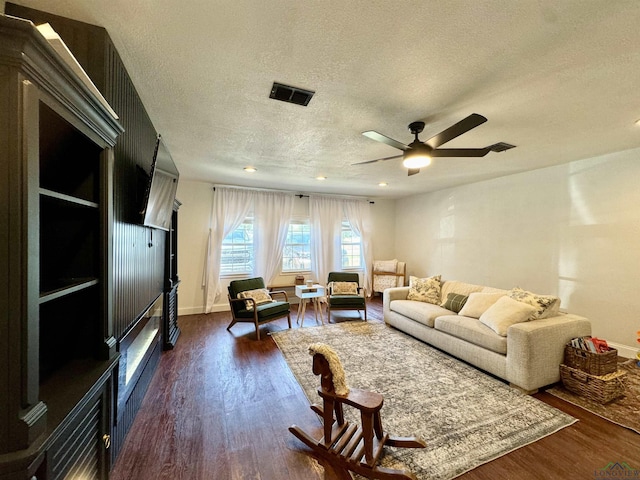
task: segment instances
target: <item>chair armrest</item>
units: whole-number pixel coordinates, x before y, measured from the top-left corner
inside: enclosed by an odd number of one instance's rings
[[[284,295],[285,301],[288,302],[288,296],[285,290],[277,290],[275,291],[271,291],[269,292],[272,297],[275,295],[280,295],[280,294]]]

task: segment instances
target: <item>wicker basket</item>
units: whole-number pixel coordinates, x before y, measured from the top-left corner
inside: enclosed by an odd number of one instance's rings
[[[626,371],[620,370],[606,375],[600,376],[591,375],[583,371],[561,364],[560,367],[561,378],[564,385],[567,389],[579,395],[599,403],[604,404],[624,395],[625,391],[625,379]]]
[[[603,353],[597,353],[577,348],[567,343],[564,353],[564,364],[575,369],[581,370],[592,375],[601,376],[616,372],[617,368],[617,350],[612,348],[608,351]]]

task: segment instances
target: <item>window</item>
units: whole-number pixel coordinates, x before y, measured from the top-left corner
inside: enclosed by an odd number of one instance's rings
[[[289,224],[287,234],[283,255],[282,272],[307,271],[311,270],[310,247],[310,226],[308,220],[303,221],[293,221]]]
[[[253,218],[247,218],[239,227],[225,237],[222,243],[221,262],[221,275],[230,275],[251,273],[253,269],[253,260],[254,256],[253,247]]]
[[[343,221],[341,234],[342,266],[343,269],[357,269],[362,268],[363,263],[362,258],[362,245],[360,236],[355,234],[347,221]]]

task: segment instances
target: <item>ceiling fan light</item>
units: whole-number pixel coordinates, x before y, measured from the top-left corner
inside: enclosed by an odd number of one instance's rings
[[[431,157],[428,155],[418,153],[420,154],[409,155],[405,155],[403,162],[404,167],[413,169],[418,168],[422,168],[430,165],[431,161]]]

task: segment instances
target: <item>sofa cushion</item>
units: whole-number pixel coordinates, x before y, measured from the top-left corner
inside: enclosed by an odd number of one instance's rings
[[[410,276],[409,290],[407,298],[408,300],[412,300],[440,305],[441,275],[424,278],[419,278],[414,276]]]
[[[475,292],[470,294],[467,301],[459,313],[460,315],[478,319],[482,314],[500,298],[505,295],[502,293],[487,293]]]
[[[528,321],[532,315],[536,312],[536,307],[513,299],[507,296],[503,296],[496,301],[491,307],[483,313],[479,319],[480,322],[489,327],[499,335],[506,337],[508,328],[512,325]]]
[[[488,286],[486,286],[482,288],[481,293],[500,293],[504,295],[508,294],[509,290],[502,289]]]
[[[395,300],[390,303],[389,309],[392,311],[405,316],[417,322],[430,327],[434,327],[434,322],[436,318],[442,315],[451,315],[455,313],[440,306],[428,303],[409,300]]]
[[[524,290],[519,287],[515,287],[506,294],[512,299],[534,306],[535,310],[530,319],[538,319],[547,318],[555,315],[559,311],[560,301],[559,297],[548,295],[540,295]]]
[[[466,295],[454,293],[449,293],[446,298],[446,300],[440,305],[444,308],[452,311],[458,313],[462,309],[468,298],[468,296]]]
[[[506,354],[507,350],[507,339],[495,333],[492,329],[481,323],[478,319],[457,315],[446,315],[436,318],[433,328],[479,346],[500,354]]]
[[[446,300],[449,293],[453,293],[460,294],[468,296],[472,293],[482,291],[484,287],[483,286],[452,280],[448,280],[443,282],[442,281],[441,294],[441,298],[443,302]]]

